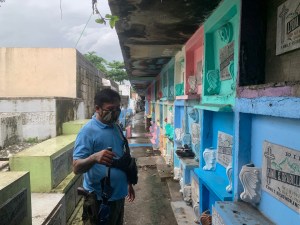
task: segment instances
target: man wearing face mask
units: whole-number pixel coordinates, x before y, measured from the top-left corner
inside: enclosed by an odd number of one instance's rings
[[[111,166],[114,159],[120,158],[124,153],[124,141],[119,134],[119,129],[115,123],[117,121],[120,114],[120,96],[116,91],[109,89],[104,89],[96,94],[94,99],[95,107],[95,113],[91,120],[80,130],[75,142],[73,157],[73,170],[75,174],[84,173],[83,187],[87,193],[95,193],[99,202],[102,200],[102,191],[101,180],[106,176],[107,168]],[[111,167],[110,170],[110,185],[112,188],[112,192],[109,201],[110,211],[107,225],[123,225],[124,208],[125,196],[131,202],[135,199],[135,193],[132,184],[128,183],[126,175],[122,170]],[[83,212],[83,220],[84,224],[96,224],[85,216],[87,212]],[[107,149],[111,147],[112,151]]]

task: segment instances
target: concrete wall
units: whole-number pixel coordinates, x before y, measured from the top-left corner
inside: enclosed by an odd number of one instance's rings
[[[2,114],[2,117],[0,114],[0,149],[1,149],[12,144],[15,144],[19,142],[23,139],[22,124],[22,119],[20,114],[16,115]]]
[[[84,108],[84,104],[81,99],[65,98],[5,98],[7,99],[2,98],[0,101],[1,108],[0,109],[0,115],[15,115],[20,114],[22,119],[22,128],[23,136],[25,140],[31,138],[37,138],[41,140],[56,136],[62,134],[62,123],[72,120],[81,119],[85,118]]]
[[[48,97],[52,96],[76,98],[76,49],[66,48],[0,48],[0,97]]]
[[[77,90],[76,98],[82,98],[85,104],[85,112],[86,118],[90,118],[92,115],[94,111],[94,97],[96,92],[101,89],[102,83],[102,79],[105,75],[100,72],[88,61],[84,58],[84,56],[77,51],[76,58],[77,66],[76,70]]]
[[[94,105],[93,101],[96,91],[101,88],[103,75],[88,61],[84,57],[84,56],[75,49],[71,48],[0,48],[0,97],[54,97],[81,98],[85,105],[85,117],[90,118],[94,110]]]

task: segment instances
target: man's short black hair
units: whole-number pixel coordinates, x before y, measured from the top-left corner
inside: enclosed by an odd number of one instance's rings
[[[113,103],[117,101],[121,101],[121,97],[120,97],[119,93],[111,89],[107,88],[97,92],[94,99],[94,104],[100,107],[102,107],[104,103]]]

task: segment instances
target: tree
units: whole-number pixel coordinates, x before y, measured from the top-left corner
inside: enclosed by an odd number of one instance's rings
[[[96,52],[92,51],[85,54],[84,53],[84,57],[94,65],[97,69],[105,74],[106,78],[117,82],[121,82],[121,84],[124,80],[128,80],[128,76],[126,70],[125,71],[125,66],[123,62],[113,60],[113,62],[109,62],[103,58],[96,55]]]
[[[91,51],[93,52],[89,52],[85,54],[84,53],[84,57],[94,65],[97,69],[105,74],[107,74],[107,70],[106,68],[107,62],[104,58],[97,56],[95,51]]]
[[[124,80],[128,80],[128,75],[125,69],[125,66],[123,62],[113,60],[113,62],[109,62],[108,65],[109,69],[107,75],[108,78],[117,82],[123,82]]]

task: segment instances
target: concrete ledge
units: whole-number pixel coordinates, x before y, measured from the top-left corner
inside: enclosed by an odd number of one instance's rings
[[[64,135],[77,134],[78,134],[79,130],[91,119],[86,119],[84,120],[79,120],[71,121],[63,123],[62,128],[62,132]]]
[[[82,197],[77,195],[77,187],[82,186],[82,175],[75,175],[74,173],[70,173],[57,187],[51,190],[52,193],[61,193],[65,194],[66,210],[66,222],[70,218],[75,208],[79,201],[80,201],[81,198]]]
[[[260,211],[249,204],[242,202],[215,202],[215,207],[213,208],[213,212],[212,216],[213,224],[222,224],[222,222],[227,225],[235,225],[240,224],[255,225],[259,224],[264,225],[274,225],[276,224],[272,222],[261,213]]]
[[[205,171],[201,168],[197,168],[193,170],[195,171],[194,172],[197,176],[199,180],[199,185],[203,184],[208,190],[216,196],[222,201],[232,201],[233,196],[232,193],[228,193],[226,190],[226,186],[228,185],[228,181],[223,177],[219,176],[215,171]]]
[[[65,135],[49,139],[36,145],[22,151],[14,155],[9,159],[9,163],[11,171],[30,171],[30,175],[31,189],[32,192],[50,192],[50,190],[58,185],[72,170],[72,160],[73,148],[76,136],[77,135]]]
[[[193,219],[194,217],[194,213],[192,207],[187,205],[184,201],[174,201],[176,202],[171,202],[171,206],[175,216],[177,223],[177,225],[195,225],[195,223]]]
[[[32,209],[32,224],[34,225],[49,224],[56,224],[65,225],[66,223],[66,210],[65,199],[64,194],[54,193],[32,193],[31,195]]]

